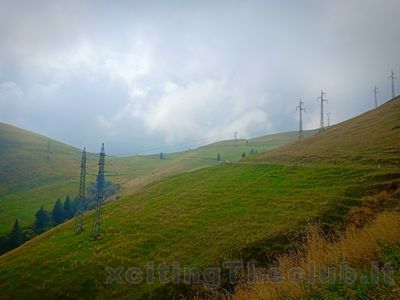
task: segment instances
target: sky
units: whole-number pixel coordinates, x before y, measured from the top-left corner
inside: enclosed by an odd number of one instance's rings
[[[278,132],[298,130],[298,113],[296,107],[300,98],[305,102],[304,129],[318,128],[320,115],[317,99],[322,88],[327,94],[326,112],[330,112],[331,123],[337,123],[374,108],[373,88],[378,85],[380,105],[391,98],[390,73],[393,68],[400,79],[400,0],[339,0],[215,1],[38,1],[0,0],[0,121],[37,132],[80,148],[86,147],[90,151],[98,153],[101,143],[105,141],[107,153],[117,155],[141,154],[183,150],[223,139],[232,139],[236,130],[239,138],[249,138]]]

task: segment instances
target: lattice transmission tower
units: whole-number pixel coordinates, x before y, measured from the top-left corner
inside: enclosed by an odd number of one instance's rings
[[[296,108],[296,110],[299,110],[299,139],[302,139],[303,137],[303,133],[302,118],[302,114],[304,110],[305,112],[304,103],[300,98],[299,103],[299,104]]]
[[[101,233],[102,211],[102,206],[104,198],[104,186],[105,180],[104,175],[105,157],[105,153],[104,144],[103,142],[101,149],[99,161],[99,168],[97,178],[97,187],[96,204],[93,227],[92,236],[93,239],[97,239],[100,237]]]
[[[391,80],[392,96],[392,98],[395,98],[396,94],[395,89],[395,79],[397,79],[397,77],[395,77],[395,73],[392,69],[391,74],[389,77]]]
[[[86,150],[84,149],[82,154],[81,165],[80,182],[79,186],[78,203],[78,211],[76,216],[75,227],[75,231],[78,235],[80,233],[84,230],[83,219],[83,214],[85,210],[86,198],[86,192],[85,194],[86,187],[85,182],[87,171],[87,167],[86,160],[87,162]]]
[[[323,97],[327,94],[321,90],[321,94],[319,98],[318,96],[318,100],[319,100],[321,104],[321,108],[320,125],[320,130],[321,132],[324,128],[325,127],[324,122],[324,102],[328,102],[328,100]]]
[[[374,103],[376,109],[378,106],[378,92],[379,94],[377,86],[375,86],[373,91],[374,95]]]

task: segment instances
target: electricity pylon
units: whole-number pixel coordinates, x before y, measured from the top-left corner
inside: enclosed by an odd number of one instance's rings
[[[330,117],[331,113],[329,111],[327,114],[327,126],[330,127]]]
[[[395,74],[393,70],[392,69],[391,74],[389,77],[391,80],[392,94],[392,98],[395,98],[396,95],[395,90],[395,79],[398,79],[395,76]]]
[[[303,138],[303,134],[302,119],[302,112],[305,111],[304,104],[304,103],[300,98],[299,103],[299,104],[296,108],[296,110],[299,110],[299,139],[301,139]]]
[[[378,100],[377,96],[379,92],[378,93],[378,88],[375,86],[373,91],[374,95],[374,100],[375,108],[379,107],[378,106]]]
[[[321,96],[316,99],[319,100],[321,104],[321,108],[320,125],[320,131],[322,131],[324,127],[324,102],[328,102],[328,100],[326,99],[324,99],[324,95],[326,95],[326,93],[321,90]]]
[[[80,182],[79,186],[78,205],[78,211],[76,216],[75,227],[75,231],[77,234],[81,233],[84,229],[83,220],[83,215],[85,208],[85,197],[86,199],[85,190],[85,180],[87,172],[86,169],[86,163],[87,159],[86,155],[86,151],[84,148],[82,155],[81,165]]]
[[[101,149],[99,161],[99,164],[98,162],[99,168],[97,178],[97,185],[96,204],[93,227],[92,236],[93,239],[97,239],[100,237],[101,233],[102,211],[102,206],[104,198],[104,175],[105,155],[104,144],[103,142]]]

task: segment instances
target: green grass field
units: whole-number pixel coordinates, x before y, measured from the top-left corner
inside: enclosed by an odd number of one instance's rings
[[[358,186],[362,171],[349,168],[323,166],[317,167],[292,167],[277,165],[249,165],[224,164],[190,173],[174,176],[153,184],[133,195],[111,203],[105,207],[104,220],[104,239],[94,242],[89,241],[90,230],[79,236],[73,234],[73,223],[59,227],[28,243],[16,251],[2,257],[0,261],[0,282],[5,282],[1,290],[15,291],[15,297],[25,297],[34,290],[36,295],[48,293],[55,296],[68,293],[73,297],[84,297],[87,287],[93,293],[107,296],[128,296],[132,298],[141,298],[151,293],[147,285],[104,285],[107,275],[104,268],[121,266],[145,268],[147,262],[151,260],[155,264],[167,263],[170,267],[174,261],[179,261],[181,265],[202,268],[219,265],[221,261],[251,255],[259,241],[271,239],[283,232],[296,230],[307,221],[331,210],[332,204],[336,202],[353,204],[356,199],[347,191]],[[85,224],[91,225],[91,214],[86,217]],[[10,276],[18,276],[18,281],[9,280]],[[158,289],[160,285],[156,284],[149,288]],[[25,286],[29,281],[29,289]]]
[[[79,149],[70,146],[47,138],[43,136],[8,125],[0,123],[0,235],[8,233],[17,217],[23,227],[30,227],[34,220],[34,215],[41,205],[50,211],[58,197],[63,199],[68,195],[74,197],[77,193],[79,181],[81,153]],[[250,141],[239,140],[236,148],[232,141],[220,142],[189,151],[166,154],[166,160],[161,161],[158,154],[154,155],[122,157],[108,156],[106,162],[107,179],[121,186],[120,192],[112,197],[129,195],[146,185],[161,178],[217,164],[216,156],[219,151],[224,159],[238,162],[243,152],[249,154],[252,148],[260,152],[272,149],[293,141],[297,138],[296,133],[284,133],[248,140]],[[94,183],[97,170],[97,156],[89,153],[87,184]],[[47,160],[47,148],[50,141],[50,156]],[[306,135],[310,135],[314,132],[310,131]]]
[[[25,298],[31,296],[49,298],[109,298],[113,297],[135,299],[150,297],[159,298],[179,297],[188,286],[153,284],[104,284],[107,277],[106,267],[137,267],[145,269],[147,262],[171,266],[173,262],[179,262],[181,268],[190,266],[200,268],[218,266],[225,260],[239,259],[263,261],[270,251],[283,249],[287,244],[277,242],[281,236],[301,231],[304,225],[312,219],[334,226],[335,222],[345,221],[348,211],[361,203],[363,195],[385,191],[389,186],[398,185],[400,181],[399,164],[400,160],[399,141],[400,99],[396,99],[370,112],[330,128],[319,134],[272,151],[248,158],[238,163],[224,163],[152,182],[135,193],[104,205],[103,239],[95,241],[89,239],[90,229],[79,235],[72,234],[73,223],[69,222],[55,228],[0,257],[0,287],[4,298]],[[84,219],[89,229],[92,216],[89,212]]]

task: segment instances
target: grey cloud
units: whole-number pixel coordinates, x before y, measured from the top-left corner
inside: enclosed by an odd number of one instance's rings
[[[318,106],[316,99],[321,88],[327,90],[332,121],[338,122],[371,108],[373,101],[371,91],[375,84],[381,88],[380,103],[389,99],[388,73],[392,67],[399,73],[400,35],[399,2],[395,0],[373,1],[307,1],[121,1],[117,4],[106,1],[0,1],[0,33],[2,37],[0,52],[0,120],[40,132],[80,147],[87,146],[92,151],[96,151],[100,142],[105,141],[113,154],[144,152],[148,149],[177,149],[176,145],[199,140],[210,142],[217,139],[232,137],[235,130],[242,138],[298,128],[295,107],[300,96],[306,103],[305,126],[311,128],[318,125]],[[17,93],[4,95],[4,89],[10,81],[15,84]]]

